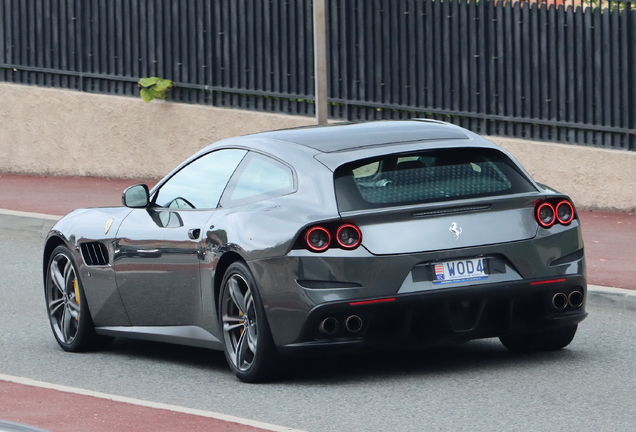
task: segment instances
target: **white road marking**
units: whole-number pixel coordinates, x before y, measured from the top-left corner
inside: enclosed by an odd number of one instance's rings
[[[34,218],[46,220],[56,221],[60,220],[63,216],[51,215],[39,213],[29,212],[17,211],[5,209],[0,209],[0,213],[5,215],[14,216]]]
[[[38,381],[27,378],[8,375],[0,374],[0,380],[29,386],[49,389],[93,397],[145,407],[167,410],[187,414],[195,415],[239,424],[276,432],[304,432],[304,431],[233,416],[219,413],[159,403],[132,398],[108,394],[77,388],[60,385]]]

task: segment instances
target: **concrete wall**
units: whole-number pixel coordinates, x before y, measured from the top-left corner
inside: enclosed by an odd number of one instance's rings
[[[636,152],[602,149],[580,146],[495,137],[486,137],[513,154],[536,181],[547,185],[571,196],[578,208],[602,210],[636,212]]]
[[[122,178],[161,178],[187,157],[209,144],[224,138],[270,130],[315,124],[312,118],[262,113],[156,101],[145,103],[139,98],[90,94],[73,91],[0,83],[0,172],[31,174],[91,176]]]
[[[136,98],[88,94],[71,91],[0,83],[0,172],[48,175],[98,176],[120,178],[160,178],[188,156],[208,144],[224,138],[269,130],[315,124],[314,118],[270,114],[154,101],[148,104]],[[488,137],[514,155],[536,181],[547,184],[571,196],[579,208],[627,211],[636,211],[636,152],[621,151],[493,137]]]

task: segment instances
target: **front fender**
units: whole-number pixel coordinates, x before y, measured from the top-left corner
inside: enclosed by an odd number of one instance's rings
[[[79,209],[70,213],[59,221],[48,234],[45,241],[43,261],[43,269],[44,283],[46,284],[47,266],[53,251],[58,245],[65,245],[69,250],[78,268],[78,275],[81,280],[91,315],[96,326],[126,326],[131,324],[118,291],[113,266],[114,246],[117,232],[122,222],[132,209],[123,207],[113,208]],[[81,246],[85,243],[99,243],[106,249],[108,258],[106,264],[87,263],[83,256]]]

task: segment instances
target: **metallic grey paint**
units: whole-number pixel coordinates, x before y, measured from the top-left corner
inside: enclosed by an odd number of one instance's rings
[[[176,168],[150,192],[151,198],[174,173],[202,154],[221,148],[242,148],[280,160],[294,170],[295,193],[238,207],[207,210],[144,208],[111,208],[76,210],[61,220],[47,236],[44,263],[55,244],[66,244],[76,260],[97,333],[153,339],[220,349],[222,336],[218,318],[219,285],[225,268],[236,259],[245,261],[255,278],[276,347],[283,353],[294,353],[304,349],[390,345],[390,339],[372,337],[373,324],[394,313],[411,329],[420,306],[424,310],[429,302],[449,310],[449,331],[434,339],[448,340],[498,336],[503,332],[529,331],[578,323],[587,315],[584,308],[558,313],[536,304],[560,288],[579,289],[585,297],[586,284],[581,229],[577,219],[567,226],[556,225],[549,229],[540,228],[533,215],[533,204],[539,199],[568,197],[542,185],[536,184],[509,154],[490,142],[466,130],[439,122],[400,121],[289,130],[228,139],[208,146]],[[342,164],[379,155],[449,147],[473,147],[495,149],[509,155],[537,192],[354,212],[340,214],[334,192],[333,171]],[[294,248],[300,235],[312,224],[343,221],[355,222],[362,233],[362,245],[354,250],[332,249],[320,253]],[[420,276],[432,262],[483,256],[499,269],[486,281],[458,282],[449,287],[438,287]],[[318,322],[325,316],[341,316],[357,313],[364,319],[362,332],[330,338],[317,335]],[[519,323],[514,319],[488,329],[480,328],[484,310],[492,306],[501,315],[518,315],[520,304],[535,307],[537,316]],[[81,242],[102,242],[110,252],[108,265],[87,267],[79,250]],[[475,322],[456,326],[461,320],[451,310],[462,303]],[[392,303],[354,307],[350,302],[397,297]],[[566,282],[533,286],[529,282],[565,276]],[[452,224],[463,229],[459,238],[449,229]],[[459,211],[436,216],[430,212],[454,210]],[[105,224],[112,218],[112,225],[105,235]],[[550,265],[563,257],[562,264]]]

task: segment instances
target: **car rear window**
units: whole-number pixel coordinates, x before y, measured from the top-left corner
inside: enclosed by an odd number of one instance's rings
[[[420,151],[415,153],[386,155],[375,158],[362,160],[346,164],[338,168],[334,174],[336,195],[340,211],[348,211],[424,203],[429,203],[528,192],[536,190],[527,178],[505,154],[494,149],[465,148]]]

